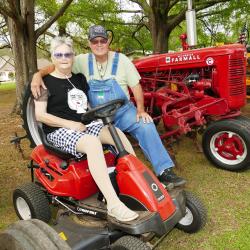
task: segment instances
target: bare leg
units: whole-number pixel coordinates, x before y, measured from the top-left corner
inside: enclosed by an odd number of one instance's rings
[[[113,138],[112,138],[107,126],[106,126],[104,127],[103,127],[99,135],[100,140],[102,144],[109,144],[115,146],[115,144]],[[135,156],[136,156],[133,148],[131,144],[125,135],[120,129],[116,128],[116,129],[121,140],[124,146],[126,151]]]
[[[113,187],[108,174],[107,167],[103,153],[102,145],[99,138],[94,136],[89,135],[85,135],[79,139],[76,145],[76,151],[87,154],[88,163],[90,172],[97,185],[103,194],[106,199],[108,212],[111,216],[115,217],[121,221],[129,221],[134,219],[138,217],[138,214],[126,207],[119,199]]]

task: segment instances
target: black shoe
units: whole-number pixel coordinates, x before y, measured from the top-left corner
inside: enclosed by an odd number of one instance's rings
[[[178,176],[174,173],[172,168],[171,168],[164,170],[164,172],[159,176],[158,177],[158,178],[161,182],[167,186],[171,183],[176,187],[183,186],[186,182],[187,181],[182,178]]]

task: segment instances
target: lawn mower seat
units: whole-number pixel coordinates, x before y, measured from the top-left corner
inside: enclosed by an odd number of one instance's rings
[[[42,123],[38,123],[38,132],[39,134],[43,145],[47,151],[57,156],[63,160],[67,160],[70,159],[75,158],[75,156],[68,153],[64,151],[59,148],[54,146],[50,143],[47,140],[46,135],[43,130],[42,125]]]

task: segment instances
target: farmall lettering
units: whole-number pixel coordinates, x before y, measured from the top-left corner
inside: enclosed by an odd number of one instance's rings
[[[184,62],[193,61],[200,60],[200,55],[196,55],[192,53],[188,53],[190,54],[185,54],[174,56],[175,55],[171,56],[167,56],[166,59],[166,63],[173,63]]]

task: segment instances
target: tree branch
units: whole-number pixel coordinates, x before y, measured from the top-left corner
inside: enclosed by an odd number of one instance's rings
[[[170,31],[172,30],[179,24],[184,20],[185,20],[185,17],[186,9],[184,9],[177,15],[169,16],[169,20],[171,21],[168,22],[168,26]]]
[[[208,8],[217,4],[222,3],[230,2],[230,0],[212,0],[214,1],[210,1],[205,3],[201,3],[200,7],[199,4],[195,5],[199,7],[195,7],[195,9],[197,12],[204,9]]]
[[[9,3],[7,6],[6,1],[0,0],[0,14],[6,17],[14,18],[15,14],[14,16],[14,11],[10,8]]]
[[[115,11],[109,11],[109,13],[143,13],[143,11],[141,10],[119,10]]]
[[[36,40],[41,34],[42,34],[64,13],[73,0],[66,0],[60,9],[42,26],[35,31]]]
[[[8,60],[7,60],[2,56],[0,56],[0,58],[4,61],[6,62],[4,63],[7,63],[14,67],[16,66],[14,64],[9,61],[11,61],[11,57],[10,56]],[[1,50],[2,48],[3,47],[0,48]]]
[[[223,10],[217,11],[209,12],[198,14],[197,15],[197,19],[200,19],[204,17],[216,15],[220,14],[225,10],[227,9],[225,9]]]
[[[185,8],[177,15],[173,16],[169,16],[170,21],[169,22],[169,29],[172,30],[173,30],[175,26],[182,22],[184,19],[185,21],[185,16],[186,8]],[[205,9],[217,4],[225,2],[229,2],[231,0],[212,0],[214,1],[205,2],[207,3],[202,3],[199,7],[195,7],[196,12],[200,11],[201,10]],[[211,12],[208,14],[203,14],[205,16],[212,15],[217,13],[215,12],[211,14]],[[202,14],[201,15],[198,17],[202,17]],[[218,12],[219,15],[219,10]]]
[[[150,11],[150,7],[147,2],[148,1],[142,0],[130,0],[130,1],[138,4],[144,11],[144,13],[148,13]]]
[[[6,5],[7,16],[15,21],[17,24],[22,26],[24,24],[24,20],[21,15],[20,12],[20,3],[16,1],[10,0],[6,1],[8,2],[8,6]]]

